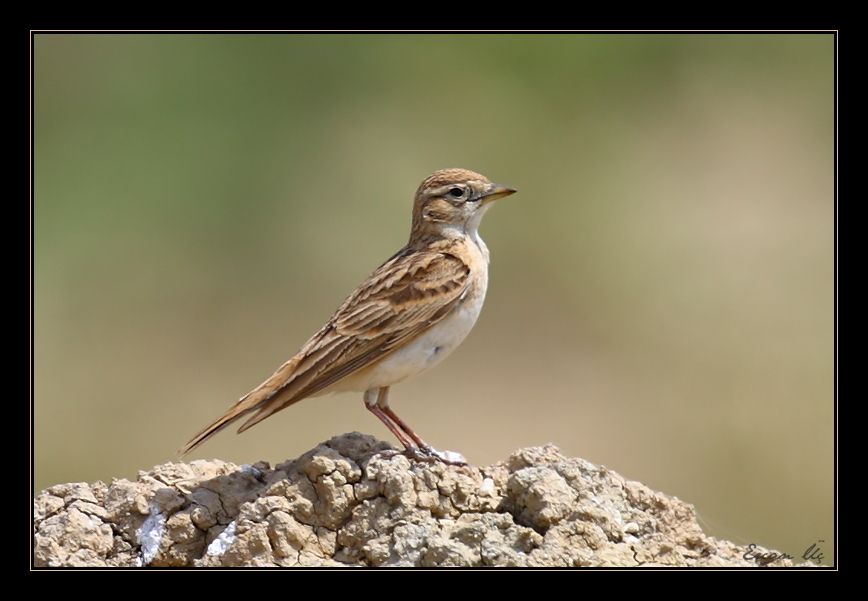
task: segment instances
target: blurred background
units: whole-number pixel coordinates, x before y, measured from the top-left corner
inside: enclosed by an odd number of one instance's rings
[[[820,538],[830,563],[833,539],[833,326],[834,38],[824,35],[37,35],[35,42],[35,485],[136,476],[136,471],[176,458],[175,449],[293,354],[367,274],[406,242],[413,191],[435,169],[461,165],[521,191],[488,213],[481,231],[493,255],[487,303],[475,331],[440,367],[392,390],[393,407],[435,446],[461,451],[476,464],[495,462],[519,447],[549,443],[695,504],[707,531],[745,545],[753,541],[797,556]],[[240,436],[226,430],[192,455],[244,463],[292,458],[334,435],[357,429],[393,441],[386,429],[363,408],[361,395],[348,394],[303,401]]]

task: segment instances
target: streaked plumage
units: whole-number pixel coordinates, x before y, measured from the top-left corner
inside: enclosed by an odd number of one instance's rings
[[[190,440],[181,453],[187,453],[239,418],[246,418],[238,431],[242,432],[274,413],[304,398],[338,391],[353,390],[364,391],[367,408],[377,415],[407,448],[430,450],[388,407],[388,387],[433,366],[457,347],[473,326],[481,308],[487,285],[488,251],[476,230],[490,202],[515,191],[493,184],[482,175],[462,169],[439,170],[423,181],[416,193],[409,244],[380,266],[346,299],[325,325],[292,357],[263,382]]]

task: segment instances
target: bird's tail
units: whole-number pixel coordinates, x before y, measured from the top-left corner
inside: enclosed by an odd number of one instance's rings
[[[243,399],[222,415],[195,435],[186,445],[179,450],[179,456],[183,457],[192,451],[214,435],[222,430],[255,408],[244,405]]]
[[[298,355],[288,361],[263,383],[243,397],[234,405],[222,415],[198,433],[183,447],[178,451],[181,457],[189,453],[214,435],[245,415],[262,407],[265,402],[271,399],[290,381],[300,360]],[[240,432],[254,424],[246,424],[238,431]]]

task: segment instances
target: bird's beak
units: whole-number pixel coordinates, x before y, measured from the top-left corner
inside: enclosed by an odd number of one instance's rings
[[[516,190],[497,184],[491,183],[481,195],[481,198],[484,204],[500,199],[515,193]]]

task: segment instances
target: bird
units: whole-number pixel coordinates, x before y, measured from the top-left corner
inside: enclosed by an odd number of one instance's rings
[[[439,169],[422,181],[414,196],[410,237],[406,245],[384,262],[347,297],[321,329],[308,339],[301,349],[267,378],[189,440],[180,451],[182,457],[237,420],[247,418],[238,429],[238,434],[302,399],[336,392],[361,391],[366,409],[375,415],[400,442],[406,454],[419,459],[461,464],[465,461],[458,453],[440,452],[428,444],[395,413],[389,402],[390,387],[433,367],[458,347],[475,325],[487,293],[489,250],[477,231],[482,218],[493,202],[516,193],[514,189],[491,182],[487,177],[464,168]]]

